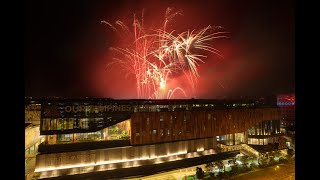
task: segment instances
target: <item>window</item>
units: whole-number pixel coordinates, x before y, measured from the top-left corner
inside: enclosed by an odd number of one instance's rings
[[[68,119],[62,119],[63,124],[63,128],[64,130],[68,129]]]
[[[163,136],[164,134],[164,133],[163,129],[160,129],[160,135]]]
[[[182,130],[180,128],[178,131],[179,135],[182,134]]]
[[[140,132],[139,134],[137,131],[136,136],[140,136]]]
[[[72,134],[58,134],[57,137],[57,141],[63,141],[63,142],[67,141],[67,142],[72,140]]]
[[[168,129],[167,131],[167,135],[170,136],[170,130]]]
[[[147,125],[149,125],[149,117],[147,117]]]
[[[57,119],[57,130],[63,130],[64,126],[63,128],[63,122],[61,118]]]
[[[163,115],[160,115],[160,121],[164,121],[164,119]]]
[[[211,114],[208,114],[208,120],[211,120]]]
[[[80,119],[80,123],[79,124],[81,129],[88,129],[89,127],[88,119],[86,118],[82,118],[84,119]]]
[[[69,118],[69,129],[73,129],[74,123],[74,119],[73,118]]]
[[[186,115],[184,115],[184,122],[188,121],[187,120]]]
[[[157,130],[155,129],[153,129],[152,133],[155,134],[157,134]]]
[[[57,123],[56,119],[51,119],[51,130],[56,130],[57,128],[57,124],[55,123]]]
[[[43,121],[43,125],[42,130],[51,130],[50,123],[50,119],[43,119],[42,123]]]
[[[175,115],[173,118],[173,123],[176,123],[177,117]]]

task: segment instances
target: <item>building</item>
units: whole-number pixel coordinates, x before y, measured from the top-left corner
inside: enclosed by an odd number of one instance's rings
[[[294,126],[295,124],[295,94],[284,94],[282,95],[278,95],[277,98],[277,104],[280,108],[281,116],[281,124],[285,126],[290,126],[288,125]]]
[[[54,98],[40,99],[41,107],[40,134],[45,136],[45,140],[39,147],[39,153],[36,160],[36,172],[40,174],[40,178],[45,178],[108,171],[126,168],[150,166],[159,164],[178,163],[192,159],[204,157],[218,157],[226,152],[243,150],[255,148],[255,146],[264,147],[271,146],[276,149],[286,148],[282,140],[283,133],[280,128],[280,111],[275,102],[263,99],[219,100],[198,99],[178,100],[124,100],[81,98],[76,99]],[[26,100],[26,106],[31,105],[30,101]]]
[[[26,179],[31,179],[33,173],[35,169],[35,159],[38,152],[38,146],[44,141],[44,137],[42,136],[40,136],[40,130],[39,125],[34,125],[31,123],[25,123],[25,173]]]

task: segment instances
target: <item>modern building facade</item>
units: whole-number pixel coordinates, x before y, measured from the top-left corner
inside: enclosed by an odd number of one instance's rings
[[[230,149],[248,144],[263,146],[273,144],[278,144],[277,148],[283,148],[279,144],[282,133],[280,129],[280,112],[275,99],[274,103],[253,99],[231,100],[207,100],[202,99],[176,100],[122,100],[85,98],[71,99],[41,99],[40,134],[45,136],[45,140],[42,144],[43,151],[37,156],[36,167],[36,172],[40,173],[40,178],[52,177],[94,172],[156,164],[176,161],[221,153],[221,148]],[[99,148],[81,147],[81,144],[92,144],[92,147],[98,143],[102,146]],[[53,149],[59,146],[70,147],[59,150]],[[27,106],[33,104],[26,100]]]

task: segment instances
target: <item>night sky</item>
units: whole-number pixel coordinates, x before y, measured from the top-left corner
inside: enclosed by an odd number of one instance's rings
[[[278,94],[294,92],[295,85],[294,28],[294,2],[287,0],[278,1],[260,0],[228,1],[224,0],[218,1],[213,0],[181,1],[122,1],[113,1],[67,1],[33,1],[25,5],[24,27],[25,47],[24,57],[25,75],[25,96],[100,97],[123,98],[136,98],[136,92],[133,78],[125,78],[123,71],[116,69],[108,70],[106,67],[112,57],[109,47],[118,45],[118,37],[108,28],[99,22],[103,20],[113,22],[119,20],[131,21],[134,13],[139,14],[144,8],[146,22],[150,25],[155,25],[163,22],[163,16],[167,7],[172,7],[183,12],[183,16],[176,18],[172,27],[178,31],[185,31],[189,29],[198,29],[210,25],[224,27],[229,33],[230,39],[219,39],[213,45],[222,52],[224,59],[220,59],[210,54],[204,64],[200,64],[199,69],[200,78],[196,87],[198,92],[196,98],[213,98],[247,96]],[[172,81],[184,81],[179,77],[175,77]]]

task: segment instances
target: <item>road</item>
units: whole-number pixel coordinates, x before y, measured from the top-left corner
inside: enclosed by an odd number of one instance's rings
[[[237,177],[236,177],[232,179],[239,180],[248,180],[246,179],[255,180],[294,180],[295,178],[295,163],[293,162],[289,162],[291,163],[283,164],[282,164],[274,166],[263,169],[261,169],[251,172],[240,175]]]

